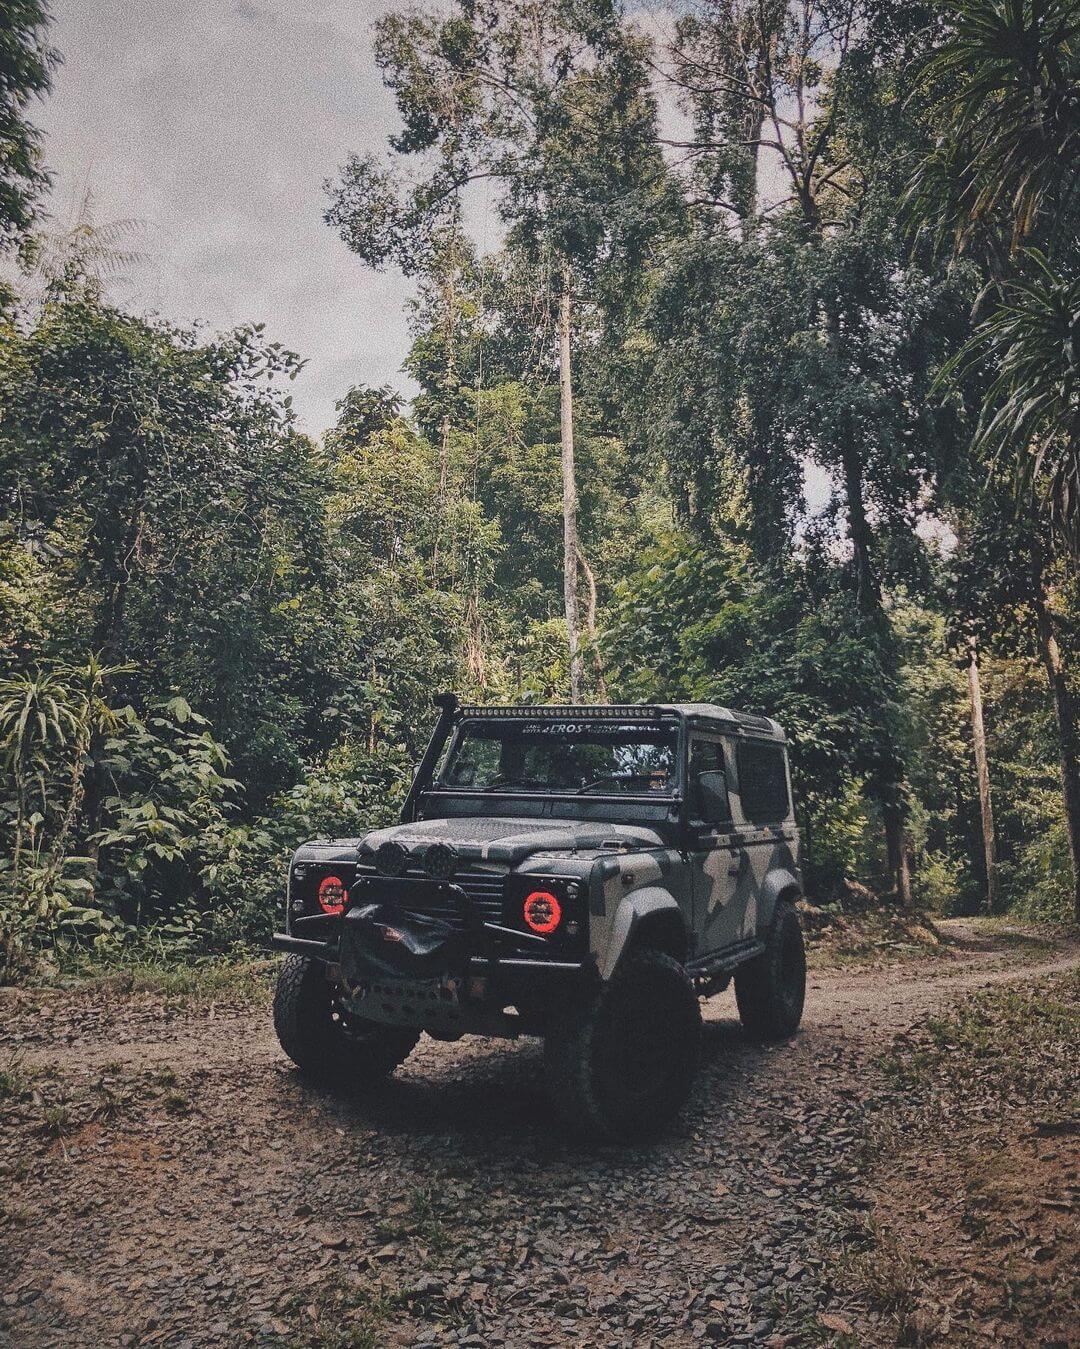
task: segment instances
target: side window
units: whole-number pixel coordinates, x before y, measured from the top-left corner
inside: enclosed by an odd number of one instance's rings
[[[744,818],[749,822],[757,824],[776,823],[787,819],[790,807],[784,749],[781,745],[755,740],[743,740],[738,743],[736,754],[740,796]]]
[[[728,794],[723,749],[721,741],[695,739],[691,741],[689,767],[689,803],[691,817],[712,824],[722,824],[730,822],[731,816]]]

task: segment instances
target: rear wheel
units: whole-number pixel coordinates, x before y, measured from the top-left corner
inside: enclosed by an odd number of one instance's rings
[[[741,1021],[748,1034],[757,1040],[769,1041],[782,1040],[794,1035],[801,1021],[805,997],[806,967],[805,949],[800,921],[793,902],[781,900],[777,904],[765,951],[735,972],[735,993]]]
[[[324,1084],[358,1085],[384,1078],[407,1057],[419,1039],[419,1031],[383,1025],[349,1016],[341,1007],[334,984],[327,979],[325,964],[296,954],[288,954],[279,972],[273,1006],[275,1030],[282,1048],[306,1077]]]
[[[644,949],[626,956],[609,982],[591,999],[557,1009],[549,1018],[545,1041],[545,1059],[549,1091],[556,1111],[575,1134],[589,1142],[628,1141],[652,1135],[675,1116],[689,1096],[698,1059],[701,1029],[700,1007],[690,979],[679,962],[660,952]]]

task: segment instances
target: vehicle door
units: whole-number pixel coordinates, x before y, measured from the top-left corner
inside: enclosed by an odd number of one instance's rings
[[[687,782],[688,820],[692,834],[691,862],[694,876],[696,955],[700,957],[728,946],[740,938],[744,924],[747,870],[740,841],[734,829],[729,791],[729,764],[723,736],[693,732],[690,739]]]
[[[734,773],[731,779],[733,811],[745,861],[745,884],[744,926],[740,936],[748,937],[759,936],[759,911],[764,921],[770,917],[761,907],[761,898],[769,873],[775,868],[789,869],[795,866],[793,850],[798,844],[792,807],[786,751],[784,745],[774,740],[742,735],[733,745]]]

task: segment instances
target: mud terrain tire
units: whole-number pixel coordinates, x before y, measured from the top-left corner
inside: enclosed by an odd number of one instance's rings
[[[556,1112],[577,1138],[588,1143],[628,1142],[654,1135],[679,1112],[690,1092],[699,1055],[701,1028],[700,1006],[690,978],[677,960],[649,948],[626,955],[610,980],[591,998],[556,1009],[549,1017],[545,1040],[545,1064],[549,1093]]]
[[[280,1044],[305,1077],[324,1085],[359,1086],[384,1078],[405,1060],[419,1039],[419,1032],[351,1018],[338,1007],[333,984],[327,979],[323,963],[290,953],[285,958],[278,976],[273,1005],[274,1025]]]
[[[805,998],[806,960],[801,924],[794,904],[787,900],[779,900],[764,952],[738,969],[734,978],[737,1004],[742,1025],[751,1038],[761,1041],[780,1041],[795,1035],[801,1021]]]

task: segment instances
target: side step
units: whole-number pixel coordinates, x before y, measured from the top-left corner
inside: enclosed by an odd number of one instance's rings
[[[757,939],[746,939],[716,952],[710,953],[691,962],[686,966],[687,972],[695,981],[702,980],[711,981],[730,974],[740,965],[762,953],[765,949],[765,943]]]

